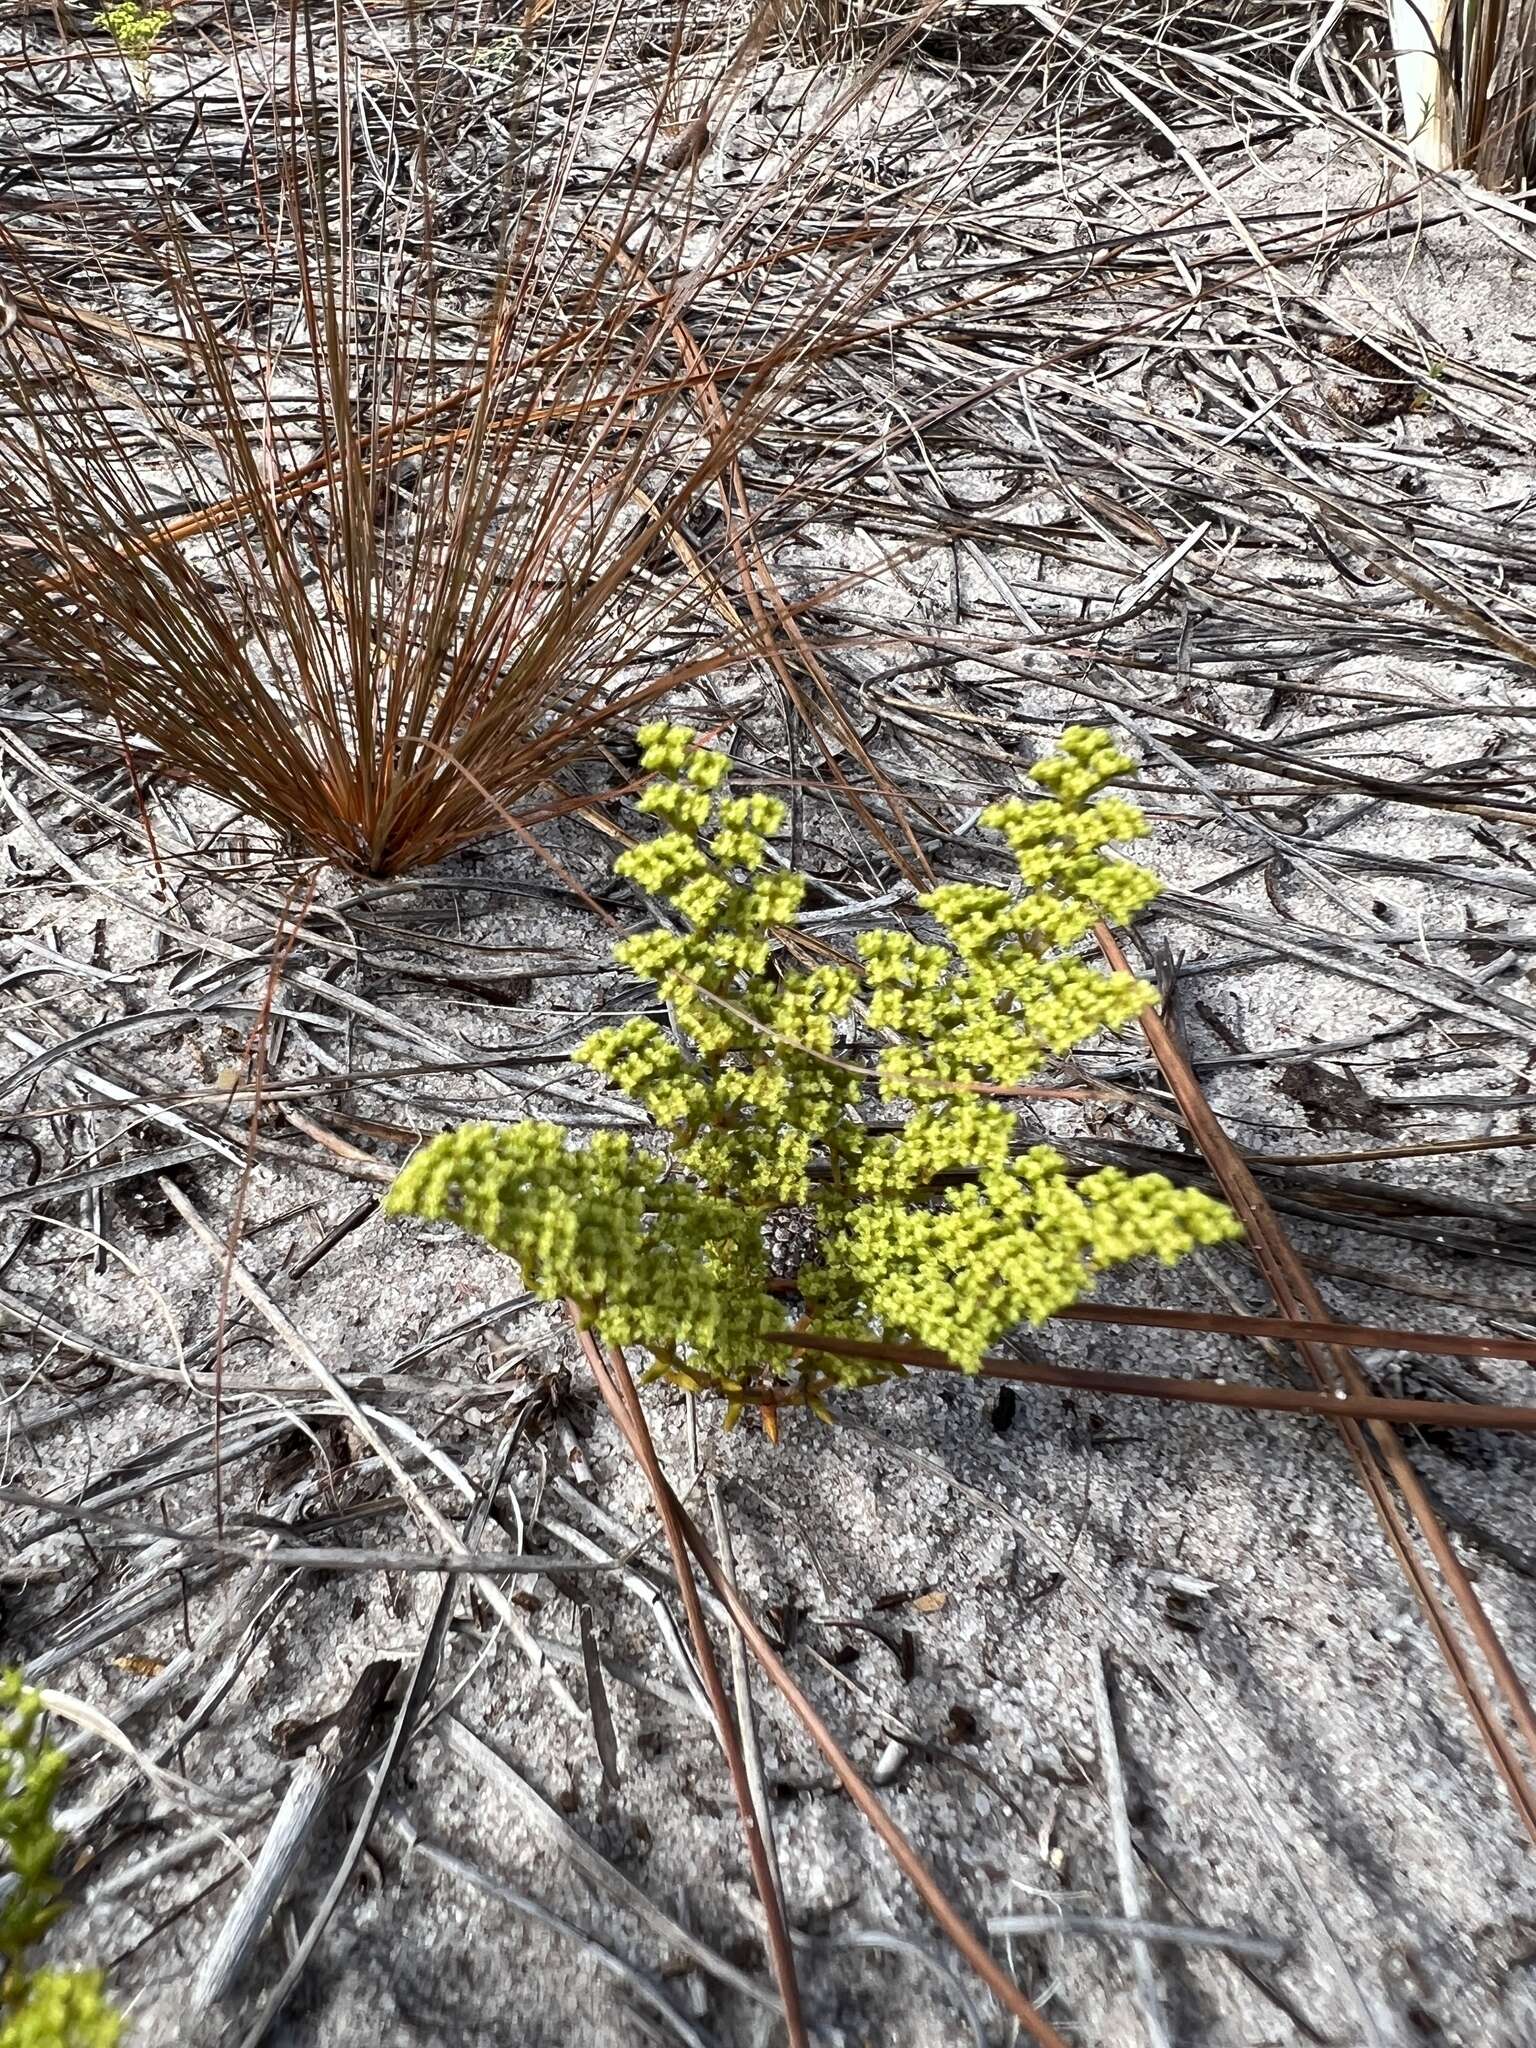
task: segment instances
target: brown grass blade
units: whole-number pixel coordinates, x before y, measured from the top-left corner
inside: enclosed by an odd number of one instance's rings
[[[1306,1318],[1269,1317],[1210,1311],[1184,1311],[1164,1308],[1148,1309],[1129,1305],[1081,1303],[1059,1313],[1064,1319],[1092,1323],[1243,1336],[1250,1338],[1304,1338],[1356,1348],[1403,1350],[1426,1355],[1497,1358],[1536,1363],[1536,1339],[1514,1339],[1340,1323],[1333,1320],[1310,1321]]]
[[[808,2048],[795,1962],[772,1864],[758,1819],[736,1716],[721,1676],[694,1581],[680,1509],[664,1477],[627,1370],[606,1358],[592,1336],[577,1323],[577,1337],[599,1390],[641,1466],[661,1518],[697,1662],[725,1756],[758,1896],[763,1910],[772,1965],[784,2007],[786,2029],[793,2048]]]
[[[1254,1383],[1119,1372],[993,1354],[981,1361],[981,1377],[1091,1392],[1269,1412],[1400,1423],[1427,1428],[1458,1427],[1536,1433],[1536,1407],[1382,1397],[1373,1394],[1269,1387]],[[957,1372],[962,1370],[942,1354],[922,1347],[796,1332],[768,1332],[766,1340],[798,1354],[879,1361],[917,1369]],[[754,1391],[752,1398],[774,1407],[772,1395]],[[785,1403],[798,1403],[798,1390],[786,1389]]]
[[[642,1406],[622,1354],[611,1348],[602,1353],[587,1332],[580,1332],[582,1346],[609,1411],[642,1468],[671,1542],[674,1527],[718,1598],[729,1611],[755,1659],[815,1741],[852,1800],[883,1841],[947,1938],[1040,2048],[1066,2048],[1066,2043],[996,1964],[982,1942],[942,1892],[932,1874],[852,1764],[814,1706],[785,1667],[671,1489],[657,1457]],[[743,1808],[743,1826],[754,1829],[749,1796]],[[688,1580],[686,1561],[678,1567],[680,1584]]]

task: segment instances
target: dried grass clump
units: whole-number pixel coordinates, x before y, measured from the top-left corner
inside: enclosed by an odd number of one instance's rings
[[[1032,37],[1038,33],[1014,0],[781,0],[772,17],[772,40],[797,64],[832,66],[855,63],[877,53],[889,56],[907,48],[917,54],[951,57],[964,27],[982,13],[991,24],[1002,18],[996,10],[1006,7],[1010,21]]]
[[[900,0],[800,0],[798,16],[802,49],[823,56],[844,55],[878,34],[905,29],[917,50],[938,63],[975,69],[1012,68],[1020,90],[1062,114],[1093,95],[1105,72],[1119,70],[1166,105],[1214,86],[1232,96],[1235,110],[1279,81],[1316,88],[1335,106],[1374,104],[1381,26],[1373,7],[1346,0],[1323,13],[1309,0],[1080,0],[943,0],[921,9]]]
[[[377,876],[425,864],[500,826],[609,717],[740,656],[750,639],[722,603],[725,543],[686,532],[688,512],[873,287],[853,239],[823,255],[788,201],[771,209],[753,192],[727,205],[697,174],[707,129],[742,85],[762,30],[707,67],[682,29],[649,66],[617,51],[622,10],[605,0],[467,54],[451,23],[432,44],[413,24],[357,49],[347,13],[304,0],[267,46],[235,53],[271,90],[245,108],[246,163],[198,163],[185,146],[185,103],[126,127],[135,154],[116,228],[79,207],[91,307],[60,313],[32,242],[13,232],[1,246],[18,280],[17,317],[0,349],[0,618],[23,662],[50,671],[171,770],[215,792],[301,848]],[[775,258],[796,236],[817,261],[787,282]],[[709,336],[708,365],[685,344],[690,322]]]

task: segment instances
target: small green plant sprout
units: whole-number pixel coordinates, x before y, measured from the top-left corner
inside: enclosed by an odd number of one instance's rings
[[[1069,1308],[1105,1269],[1151,1254],[1166,1263],[1240,1233],[1232,1213],[1205,1194],[1109,1167],[1074,1179],[1062,1154],[1046,1145],[1021,1146],[1009,1092],[1096,1033],[1128,1025],[1156,996],[1144,982],[1091,964],[1073,951],[1099,920],[1128,921],[1158,893],[1152,874],[1105,851],[1146,832],[1138,807],[1102,789],[1135,765],[1101,732],[1073,727],[1030,775],[1043,795],[1004,799],[982,815],[1015,856],[1016,887],[949,883],[918,899],[935,936],[888,928],[859,935],[856,964],[785,965],[773,933],[794,923],[806,878],[768,863],[785,807],[768,794],[731,795],[725,755],[699,747],[689,729],[659,722],[640,730],[643,766],[656,777],[639,804],[666,829],[618,858],[616,870],[669,908],[670,924],[622,941],[615,958],[653,988],[673,1027],[644,1014],[592,1035],[574,1055],[642,1106],[657,1134],[653,1145],[605,1132],[581,1145],[552,1123],[465,1126],[427,1143],[404,1169],[386,1200],[391,1212],[453,1221],[519,1261],[526,1287],[545,1299],[565,1298],[603,1342],[647,1350],[653,1376],[725,1395],[730,1423],[747,1402],[760,1405],[771,1434],[778,1406],[806,1405],[825,1417],[824,1395],[900,1374],[900,1365],[796,1349],[795,1337],[848,1337],[927,1347],[968,1372],[1006,1332]],[[873,1067],[850,1057],[856,1027],[878,1043]]]
[[[94,25],[110,34],[138,92],[148,93],[150,61],[153,51],[172,20],[171,12],[140,0],[118,0],[94,18]]]
[[[101,1972],[62,1971],[32,1966],[31,1954],[63,1908],[62,1886],[54,1871],[62,1839],[52,1820],[54,1802],[67,1762],[63,1751],[47,1742],[43,1731],[44,1703],[14,1668],[0,1672],[0,1914],[0,2048],[114,2048],[121,2035],[121,2019],[105,1999]]]

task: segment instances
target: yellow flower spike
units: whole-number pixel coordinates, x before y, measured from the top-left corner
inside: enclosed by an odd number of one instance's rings
[[[137,70],[144,71],[155,46],[173,20],[171,14],[162,8],[144,4],[144,0],[120,0],[95,17],[94,25],[104,30],[111,36],[123,58]]]

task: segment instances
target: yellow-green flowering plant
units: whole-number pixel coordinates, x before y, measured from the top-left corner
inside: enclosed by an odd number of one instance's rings
[[[150,59],[163,34],[172,22],[172,13],[148,0],[117,0],[94,18],[94,25],[110,35],[128,69],[136,91],[147,95],[149,84]]]
[[[54,1869],[62,1839],[52,1820],[54,1801],[67,1764],[64,1752],[46,1741],[42,1698],[13,1669],[0,1672],[0,2048],[116,2048],[122,2022],[105,1998],[101,1972],[63,1971],[34,1966],[31,1955],[63,1907],[62,1887]]]
[[[146,4],[144,0],[118,0],[95,18],[95,25],[109,33],[123,56],[130,62],[144,63],[172,20],[170,11]]]
[[[1006,1093],[1099,1032],[1123,1027],[1156,998],[1147,984],[1088,962],[1074,950],[1099,920],[1126,922],[1158,893],[1154,876],[1106,850],[1146,832],[1139,808],[1103,788],[1135,765],[1101,732],[1074,727],[1030,774],[1043,795],[1005,799],[982,815],[1014,853],[1016,887],[946,884],[919,899],[934,936],[887,928],[859,935],[856,965],[786,966],[772,934],[794,923],[806,878],[766,864],[785,809],[767,794],[731,795],[728,760],[682,727],[658,722],[639,732],[644,767],[657,777],[639,805],[666,829],[620,857],[615,870],[670,908],[672,923],[621,942],[615,957],[655,988],[673,1028],[645,1016],[596,1033],[574,1055],[643,1106],[659,1138],[654,1147],[611,1133],[580,1143],[552,1123],[464,1126],[423,1146],[390,1190],[390,1211],[453,1221],[518,1260],[526,1287],[545,1299],[566,1298],[604,1342],[647,1350],[655,1375],[741,1403],[821,1405],[826,1391],[890,1377],[899,1366],[796,1349],[794,1334],[925,1345],[970,1372],[1003,1334],[1072,1306],[1106,1268],[1150,1254],[1166,1262],[1239,1233],[1224,1205],[1161,1177],[1104,1169],[1076,1179],[1053,1147],[1022,1147]],[[807,1249],[790,1281],[773,1269],[787,1218]],[[859,1017],[880,1044],[873,1068],[847,1056]]]

